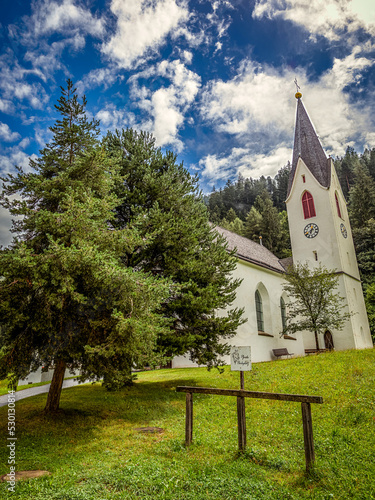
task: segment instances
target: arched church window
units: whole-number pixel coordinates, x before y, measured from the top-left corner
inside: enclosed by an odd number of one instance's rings
[[[256,312],[257,320],[257,325],[258,331],[264,332],[263,308],[261,295],[260,294],[258,290],[256,290],[255,295]]]
[[[342,218],[340,207],[340,204],[338,198],[337,193],[335,193],[335,198],[336,206],[338,214],[339,217]]]
[[[280,297],[280,305],[281,313],[282,325],[283,331],[286,327],[286,305],[284,300],[283,297]]]
[[[305,192],[302,197],[302,204],[304,216],[305,219],[310,218],[316,216],[316,214],[313,197],[310,192],[306,191]]]

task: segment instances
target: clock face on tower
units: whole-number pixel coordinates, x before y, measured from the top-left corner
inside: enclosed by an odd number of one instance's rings
[[[313,223],[310,223],[306,225],[304,229],[304,235],[308,238],[312,238],[316,237],[319,231],[319,228],[317,224]]]
[[[342,234],[344,238],[347,238],[347,231],[345,226],[342,222],[340,225],[340,229]]]

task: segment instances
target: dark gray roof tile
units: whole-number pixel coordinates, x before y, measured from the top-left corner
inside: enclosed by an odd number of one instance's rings
[[[236,254],[239,259],[252,263],[277,272],[284,273],[285,269],[280,263],[279,259],[265,247],[255,242],[230,231],[219,227],[214,228],[223,236],[227,239],[229,251],[236,249]]]

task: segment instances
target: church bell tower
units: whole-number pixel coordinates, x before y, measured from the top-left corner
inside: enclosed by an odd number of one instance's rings
[[[320,348],[353,349],[372,348],[372,342],[351,230],[346,203],[332,159],[327,158],[301,99],[303,94],[296,92],[297,107],[292,166],[289,180],[288,193],[286,201],[294,263],[306,263],[313,268],[321,264],[330,269],[335,269],[339,277],[338,293],[345,298],[349,310],[353,313],[342,331],[325,332],[319,339]],[[313,348],[316,341],[305,334],[305,348]]]

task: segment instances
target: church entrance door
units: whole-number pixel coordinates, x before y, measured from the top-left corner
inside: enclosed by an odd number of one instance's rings
[[[324,335],[324,340],[325,348],[329,350],[333,350],[334,349],[333,338],[331,332],[328,330],[327,330]]]

